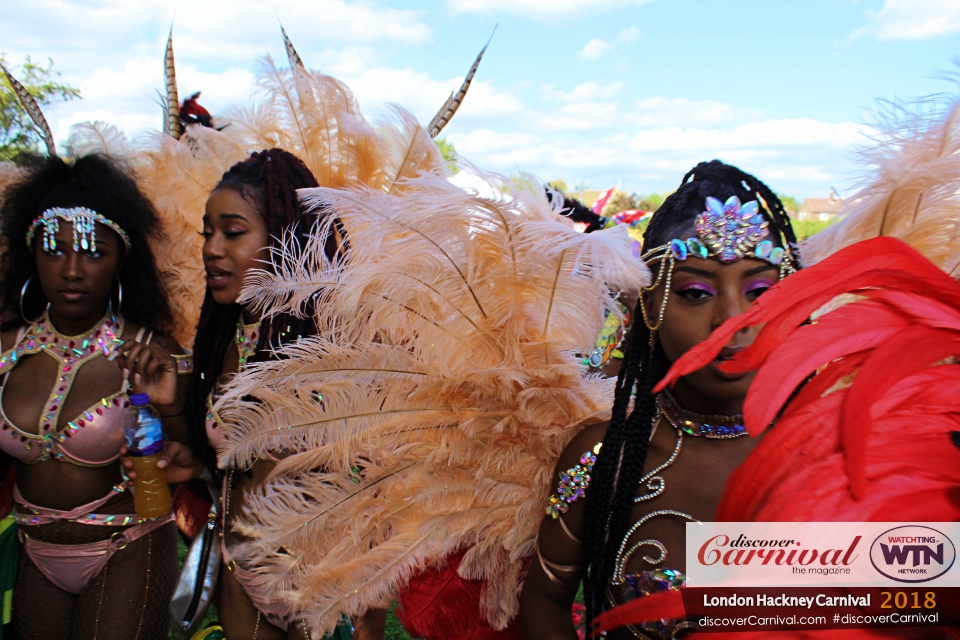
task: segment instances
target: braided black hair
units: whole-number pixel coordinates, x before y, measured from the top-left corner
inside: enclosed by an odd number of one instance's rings
[[[560,214],[569,218],[574,222],[586,225],[582,232],[589,233],[600,230],[604,228],[605,218],[596,213],[578,200],[567,197],[558,191],[551,188],[546,188],[547,200],[553,204],[555,198],[563,198],[563,204]]]
[[[624,354],[617,381],[611,420],[586,493],[585,523],[604,523],[585,527],[582,551],[585,599],[588,627],[603,608],[608,580],[613,576],[616,554],[623,537],[632,523],[631,516],[638,485],[642,476],[654,419],[657,411],[653,389],[667,373],[670,364],[659,342],[652,339],[638,307],[623,347]],[[761,211],[771,226],[771,240],[779,246],[786,242],[799,263],[796,238],[782,203],[763,182],[735,167],[715,160],[701,163],[685,175],[677,191],[669,196],[653,216],[644,234],[644,247],[648,250],[662,245],[689,232],[696,216],[704,210],[705,200],[710,195],[723,201],[735,194],[743,202],[758,200]],[[628,405],[635,390],[636,398],[633,411],[627,416]],[[644,303],[641,295],[638,306]]]
[[[236,164],[225,173],[216,188],[234,190],[251,203],[266,224],[271,248],[278,247],[285,238],[301,244],[311,230],[318,216],[323,215],[323,210],[303,211],[296,190],[319,187],[317,180],[301,160],[288,152],[277,148],[253,153],[248,159]],[[242,308],[240,304],[223,305],[216,303],[208,288],[201,310],[194,350],[194,372],[187,389],[188,433],[191,447],[212,472],[217,470],[216,453],[207,440],[205,429],[206,400],[215,388],[229,350],[235,343],[237,322],[241,320]],[[283,343],[317,333],[311,310],[307,309],[301,317],[288,314],[279,314],[263,320],[255,356],[250,361],[261,361],[275,356],[273,349]],[[338,250],[335,238],[329,237],[325,250],[331,259]],[[337,228],[342,233],[342,229],[338,223]]]

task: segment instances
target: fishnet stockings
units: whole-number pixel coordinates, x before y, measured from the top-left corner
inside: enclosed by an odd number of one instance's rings
[[[169,603],[178,577],[176,523],[170,523],[121,548],[112,556],[102,571],[77,595],[67,593],[48,581],[29,559],[21,544],[18,576],[13,603],[13,626],[19,640],[165,640],[169,633]],[[76,531],[76,526],[62,527],[56,536],[43,536],[48,541],[64,545],[90,541],[90,527],[83,527],[74,535],[69,530]],[[101,539],[116,531],[115,527],[95,527],[105,534]]]

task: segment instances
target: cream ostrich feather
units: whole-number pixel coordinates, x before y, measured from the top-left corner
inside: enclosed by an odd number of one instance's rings
[[[158,212],[163,226],[163,238],[151,244],[174,307],[177,324],[174,336],[182,345],[189,348],[192,344],[206,285],[201,253],[202,239],[200,234],[206,200],[226,170],[249,155],[249,151],[223,132],[199,126],[190,126],[177,139],[166,134],[156,134],[144,140],[137,154],[135,167],[141,187]]]
[[[316,318],[324,336],[281,347],[278,360],[254,364],[233,379],[216,406],[228,425],[220,459],[223,467],[244,468],[269,450],[290,452],[261,487],[249,496],[235,527],[250,540],[238,550],[244,566],[255,567],[265,593],[290,602],[316,635],[332,630],[342,614],[353,616],[388,603],[412,576],[469,546],[459,572],[466,578],[486,580],[484,612],[493,627],[503,629],[517,612],[519,573],[529,554],[550,490],[553,463],[583,422],[609,411],[613,381],[585,375],[575,352],[592,343],[610,304],[609,290],[649,282],[648,270],[633,257],[629,238],[621,227],[587,235],[575,233],[549,205],[540,186],[527,179],[513,182],[467,168],[475,188],[461,188],[429,170],[405,179],[399,193],[368,187],[305,190],[304,199],[309,206],[332,207],[352,232],[344,263],[317,260],[330,227],[316,229],[304,253],[277,253],[273,272],[248,280],[243,296],[273,312],[299,309],[307,297],[320,296]]]
[[[878,115],[878,129],[873,145],[860,151],[861,163],[869,167],[862,188],[847,202],[840,221],[806,240],[801,247],[805,263],[812,264],[855,242],[883,235],[898,237],[914,247],[939,267],[954,277],[960,276],[960,96],[938,96],[910,104],[884,103]]]
[[[258,77],[259,103],[251,108],[229,110],[226,115],[227,131],[245,146],[252,149],[283,148],[302,159],[321,185],[334,187],[361,184],[379,187],[385,184],[383,139],[361,115],[356,99],[347,87],[332,77],[299,66],[279,69],[268,56],[263,62]]]
[[[71,126],[66,146],[68,156],[76,158],[91,154],[103,154],[119,160],[128,161],[132,160],[134,152],[132,146],[124,133],[113,125],[100,121],[94,121],[75,124]]]

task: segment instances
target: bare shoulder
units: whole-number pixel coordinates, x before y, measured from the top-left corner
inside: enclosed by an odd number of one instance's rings
[[[7,331],[0,332],[0,352],[4,352],[13,348],[15,345],[20,328],[14,328]]]
[[[583,428],[570,442],[562,453],[556,466],[557,475],[579,463],[581,458],[584,454],[593,450],[598,444],[602,443],[609,425],[609,421],[603,421]]]

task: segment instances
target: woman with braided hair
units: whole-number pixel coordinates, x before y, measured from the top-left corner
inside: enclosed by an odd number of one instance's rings
[[[653,216],[644,235],[644,259],[657,278],[642,291],[625,344],[610,421],[585,428],[569,443],[556,466],[557,493],[551,496],[521,598],[521,623],[527,639],[570,639],[578,637],[568,613],[582,580],[588,624],[604,609],[658,591],[677,588],[684,583],[685,522],[713,519],[726,479],[757,443],[743,437],[742,405],[752,378],[751,373],[729,374],[717,366],[753,342],[755,328],[736,333],[714,361],[678,380],[672,392],[650,393],[675,361],[728,319],[744,312],[760,295],[799,266],[795,235],[780,201],[764,183],[737,168],[715,160],[697,165]],[[610,638],[674,638],[690,626],[686,621],[666,621],[618,630]]]
[[[203,259],[207,277],[207,286],[194,345],[194,372],[183,395],[177,393],[176,364],[148,345],[134,345],[124,354],[124,362],[129,362],[137,391],[149,393],[154,403],[165,406],[161,416],[186,421],[189,448],[170,442],[159,465],[166,468],[170,483],[208,476],[215,487],[222,487],[221,512],[224,521],[222,542],[223,568],[220,575],[217,611],[226,636],[232,640],[256,639],[307,638],[307,633],[288,608],[263,596],[253,572],[244,567],[238,549],[245,539],[230,527],[232,518],[243,509],[245,495],[263,481],[278,459],[271,451],[247,469],[218,469],[216,447],[221,438],[223,424],[213,407],[218,388],[249,363],[272,358],[277,346],[317,333],[310,315],[277,314],[263,320],[255,307],[238,303],[246,274],[255,268],[268,268],[272,251],[282,243],[299,245],[318,221],[317,211],[305,212],[297,199],[297,189],[318,187],[316,179],[299,158],[278,148],[254,153],[228,170],[208,198],[203,219]],[[338,250],[334,232],[324,251],[332,259]]]

